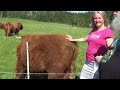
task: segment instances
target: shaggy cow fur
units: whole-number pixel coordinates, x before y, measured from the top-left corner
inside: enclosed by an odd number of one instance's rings
[[[48,79],[68,79],[70,74],[72,73],[72,74],[74,73],[73,77],[75,74],[75,61],[78,53],[78,49],[76,43],[68,41],[69,40],[65,39],[65,35],[51,34],[53,35],[29,35],[23,36],[19,45],[17,48],[17,56],[16,75],[16,79],[19,79],[23,77],[25,75],[21,74],[17,74],[26,72],[26,63],[27,59],[26,50],[26,42],[28,42],[29,51],[29,55],[30,73],[47,73],[48,75]],[[32,76],[31,74],[30,76]]]
[[[7,22],[6,24],[0,23],[0,28],[1,28],[5,30],[5,35],[7,36],[18,35],[18,32],[23,29],[23,25],[21,23],[17,22],[18,23],[14,22]]]

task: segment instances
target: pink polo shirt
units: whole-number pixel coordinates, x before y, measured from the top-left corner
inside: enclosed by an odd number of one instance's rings
[[[103,29],[105,30],[98,31],[95,29],[93,29],[90,33],[88,37],[88,47],[86,53],[86,60],[93,61],[95,60],[95,56],[104,55],[106,53],[107,49],[107,44],[106,39],[109,38],[113,38],[114,36],[113,31],[111,29],[107,28]]]

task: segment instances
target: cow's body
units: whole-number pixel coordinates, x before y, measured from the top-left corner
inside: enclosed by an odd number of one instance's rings
[[[48,79],[67,79],[69,78],[69,74],[67,73],[74,73],[75,75],[75,61],[77,57],[78,51],[78,49],[75,43],[69,41],[65,39],[65,35],[25,35],[27,36],[23,36],[21,41],[17,49],[17,56],[18,60],[17,61],[17,65],[16,70],[17,68],[16,79],[20,79],[22,76],[22,74],[17,74],[18,73],[24,73],[26,71],[27,63],[26,65],[27,60],[26,49],[26,42],[28,42],[29,51],[29,55],[30,73],[48,73]]]
[[[1,23],[0,24],[0,28],[1,28],[5,30],[5,35],[7,36],[18,35],[18,32],[23,29],[23,25],[21,23],[17,22],[9,22],[5,24]]]

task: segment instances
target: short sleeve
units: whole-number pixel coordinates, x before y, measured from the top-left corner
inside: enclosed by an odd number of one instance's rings
[[[114,38],[114,34],[112,30],[110,29],[108,29],[106,33],[106,38]]]

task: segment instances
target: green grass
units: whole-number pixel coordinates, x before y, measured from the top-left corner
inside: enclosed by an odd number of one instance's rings
[[[89,33],[91,29],[89,28],[72,27],[71,25],[61,24],[55,23],[41,22],[30,20],[19,19],[9,18],[2,18],[1,20],[0,18],[0,22],[21,22],[23,24],[24,28],[23,30],[19,32],[19,34],[20,36],[28,34],[68,34],[73,36],[73,38],[78,38],[83,37]],[[13,79],[15,78],[16,68],[16,63],[17,59],[16,54],[16,49],[18,44],[20,40],[16,39],[14,36],[10,37],[6,37],[4,33],[4,30],[0,29],[0,79]],[[80,43],[78,44],[79,50],[79,54],[76,61],[76,75],[79,77],[80,72],[84,62],[85,62],[85,54],[87,46],[87,43]]]

